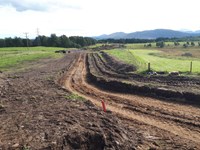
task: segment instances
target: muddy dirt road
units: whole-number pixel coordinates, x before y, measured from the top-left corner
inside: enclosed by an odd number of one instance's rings
[[[200,149],[200,109],[197,107],[167,102],[162,101],[157,99],[134,95],[122,94],[103,91],[99,89],[93,85],[88,84],[86,80],[87,69],[86,62],[86,53],[82,53],[77,59],[72,67],[66,76],[65,88],[72,92],[76,93],[89,100],[98,107],[102,107],[101,100],[105,101],[107,109],[113,112],[122,119],[122,124],[128,125],[130,128],[134,128],[137,133],[141,133],[144,138],[142,144],[137,148],[142,149],[148,148],[150,146],[160,149],[174,149],[172,148],[186,149],[191,148],[196,149]]]

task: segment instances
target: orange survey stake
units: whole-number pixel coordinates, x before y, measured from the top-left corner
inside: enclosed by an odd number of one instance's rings
[[[105,103],[102,99],[101,103],[102,102],[103,111],[106,112],[106,108]]]

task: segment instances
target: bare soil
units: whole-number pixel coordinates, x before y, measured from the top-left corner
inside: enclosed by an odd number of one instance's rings
[[[104,90],[94,83],[88,83],[87,74],[100,75],[106,80],[108,75],[96,69],[95,64],[91,61],[89,65],[86,58],[86,53],[78,52],[74,53],[67,54],[61,59],[40,61],[30,64],[32,67],[23,71],[11,73],[0,73],[0,150],[9,149],[200,149],[200,111],[199,107],[178,103],[166,102],[159,99],[152,98],[130,94],[123,94]],[[101,106],[101,100],[105,100],[107,112],[103,112]],[[72,98],[73,93],[78,94],[86,99]]]

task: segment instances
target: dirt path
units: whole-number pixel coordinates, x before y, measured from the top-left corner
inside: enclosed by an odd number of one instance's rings
[[[101,100],[105,100],[107,109],[110,110],[126,120],[129,120],[127,124],[132,124],[136,121],[145,124],[146,128],[150,128],[155,130],[158,134],[162,136],[163,140],[166,138],[166,134],[171,137],[171,139],[178,136],[178,138],[182,144],[188,143],[192,142],[196,147],[196,148],[200,148],[200,109],[190,106],[171,103],[165,102],[160,101],[156,99],[134,95],[120,94],[103,91],[91,85],[86,82],[86,77],[85,54],[81,54],[79,58],[76,62],[74,66],[70,71],[66,79],[65,87],[70,91],[76,93],[89,100],[97,106],[101,108]]]

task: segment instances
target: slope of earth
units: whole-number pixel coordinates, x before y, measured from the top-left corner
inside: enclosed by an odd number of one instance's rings
[[[142,134],[137,132],[135,128],[129,127],[129,124],[123,124],[121,119],[109,112],[105,113],[90,102],[74,95],[67,90],[61,87],[60,84],[63,84],[65,77],[71,73],[79,58],[80,53],[70,53],[61,59],[40,61],[29,65],[34,66],[22,72],[6,73],[0,73],[0,150],[13,149],[46,149],[109,149],[133,149],[141,147],[141,145],[152,145],[150,144],[145,144],[145,140]]]
[[[98,74],[95,69],[96,68],[94,62],[88,61],[85,54],[82,54],[76,62],[70,73],[68,72],[63,79],[63,83],[68,90],[78,94],[85,98],[90,100],[94,104],[99,107],[101,107],[101,100],[104,100],[109,111],[110,110],[120,118],[123,125],[127,125],[129,129],[137,133],[137,136],[140,135],[140,145],[137,146],[137,149],[199,149],[200,147],[200,108],[176,103],[164,102],[158,99],[141,96],[124,94],[114,93],[110,91],[104,91],[102,88],[100,89],[92,85],[87,82],[86,77],[90,74]],[[97,78],[97,83],[102,79]],[[104,82],[106,84],[106,77]]]

